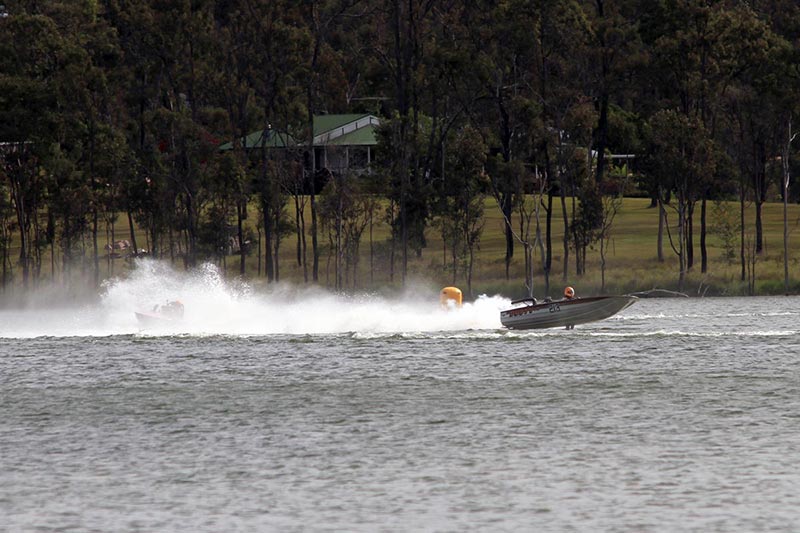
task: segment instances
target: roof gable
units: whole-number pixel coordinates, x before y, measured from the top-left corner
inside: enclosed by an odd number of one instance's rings
[[[266,130],[259,130],[251,133],[244,138],[243,148],[248,149],[261,148],[262,145],[268,148],[285,148],[299,144],[288,134],[278,132],[272,129]],[[229,142],[220,146],[218,150],[229,150],[233,149],[233,143]]]
[[[381,123],[378,118],[369,114],[344,114],[340,115],[322,115],[314,117],[314,146],[330,144],[347,145],[344,138],[349,137],[355,132],[359,132],[358,138],[360,142],[355,144],[368,145],[374,145],[378,143],[373,130]]]
[[[313,119],[314,125],[314,133],[313,146],[333,145],[342,146],[373,146],[378,144],[375,130],[380,123],[379,119],[373,115],[367,114],[333,114],[329,115],[315,115]],[[243,139],[244,149],[260,148],[262,145],[268,148],[286,148],[306,145],[306,142],[299,142],[289,134],[271,129],[254,131]],[[229,142],[220,146],[219,150],[233,150],[233,143]]]

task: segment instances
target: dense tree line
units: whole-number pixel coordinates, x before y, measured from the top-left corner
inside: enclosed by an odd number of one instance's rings
[[[662,261],[667,247],[678,256],[681,281],[692,268],[708,269],[707,213],[717,199],[739,200],[738,256],[744,281],[752,255],[763,251],[762,206],[772,189],[786,202],[797,201],[800,189],[791,177],[796,146],[791,143],[800,107],[800,7],[795,0],[216,0],[5,0],[0,8],[0,255],[3,286],[15,270],[26,287],[44,277],[67,281],[76,267],[100,282],[101,242],[129,238],[132,248],[192,266],[200,259],[238,253],[238,271],[246,274],[247,241],[264,242],[257,272],[278,281],[280,245],[294,234],[297,260],[308,281],[319,281],[324,248],[333,264],[335,287],[357,285],[359,244],[378,216],[392,224],[390,275],[405,280],[410,254],[422,254],[430,227],[442,231],[448,268],[471,284],[472,266],[483,223],[483,197],[494,197],[506,221],[506,276],[518,245],[524,250],[528,286],[532,291],[534,270],[543,271],[547,293],[551,276],[585,272],[587,248],[607,240],[617,197],[634,192],[648,195],[661,215],[656,252]],[[271,129],[311,143],[314,114],[368,112],[382,117],[378,157],[368,175],[340,176],[318,167],[301,144],[285,150],[245,149],[241,141],[251,131]],[[146,230],[146,243],[136,242],[135,225]],[[552,242],[555,226],[563,228],[563,242]],[[756,219],[745,220],[745,208],[753,202]],[[614,155],[635,154],[635,165]],[[286,207],[292,201],[297,209],[289,220]],[[231,141],[234,149],[220,152],[218,146]]]

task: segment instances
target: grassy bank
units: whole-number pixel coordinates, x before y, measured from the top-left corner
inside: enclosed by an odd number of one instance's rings
[[[573,285],[579,294],[624,293],[655,288],[678,290],[678,261],[665,236],[663,263],[657,260],[658,213],[646,199],[626,198],[613,223],[606,259],[605,289],[602,289],[599,248],[590,250],[587,257],[587,271],[581,278],[575,275],[574,253],[570,251],[570,258],[566,275],[563,266],[563,228],[559,206],[555,206],[553,235],[553,266],[550,281],[550,295],[559,295],[564,285]],[[714,229],[708,235],[709,268],[707,273],[700,273],[699,212],[695,221],[695,265],[688,274],[683,291],[691,295],[743,295],[749,292],[748,282],[741,280],[738,231],[734,231],[735,241],[727,249],[719,227],[738,223],[738,204],[723,204],[723,210],[709,209],[709,227]],[[525,295],[523,247],[517,243],[508,280],[505,275],[503,221],[494,200],[487,200],[485,224],[476,258],[473,279],[473,296],[483,293],[517,297]],[[390,265],[391,250],[388,225],[375,221],[371,246],[368,229],[361,240],[359,265],[355,281],[349,276],[347,285],[357,291],[393,292],[402,289],[400,270],[401,251],[396,248],[394,276],[392,280]],[[784,294],[782,203],[769,203],[764,208],[765,251],[753,263],[755,294]],[[432,228],[427,231],[428,243],[421,256],[410,255],[407,282],[421,283],[431,288],[452,284],[466,289],[463,273],[459,272],[454,280],[448,251],[444,250],[439,232]],[[790,208],[790,293],[800,293],[800,206],[793,204]],[[296,263],[296,236],[288,235],[282,239],[279,268],[281,281],[303,283],[303,268]],[[329,256],[328,237],[321,234],[320,284],[334,286],[334,260]],[[125,275],[131,261],[104,257],[101,261],[101,277]],[[247,277],[257,286],[265,282],[258,275],[258,254],[255,244],[247,262]],[[238,276],[239,256],[229,256],[218,264],[229,276]],[[754,210],[751,206],[746,213],[746,241],[753,241]],[[535,296],[545,296],[545,281],[541,268],[537,268]],[[92,266],[89,259],[72,269],[88,281]],[[48,251],[41,272],[42,284],[52,279]],[[117,239],[127,238],[127,229],[118,223],[115,233]],[[20,269],[14,265],[14,290],[19,290]],[[141,248],[146,243],[144,233],[139,231],[136,237]],[[63,281],[56,256],[56,282]],[[104,233],[99,246],[104,247],[107,242]],[[730,260],[725,254],[731,251],[735,254]],[[13,258],[19,250],[12,250]],[[308,255],[310,261],[310,237]]]
[[[657,255],[658,211],[649,207],[648,199],[626,198],[614,221],[606,257],[605,290],[601,290],[600,248],[589,251],[587,259],[587,273],[580,277],[576,277],[574,261],[571,256],[568,271],[564,277],[561,213],[557,206],[554,218],[553,247],[554,251],[550,294],[559,294],[563,285],[573,285],[582,294],[625,293],[656,288],[678,290],[678,259],[665,235],[663,262],[659,262]],[[733,244],[734,258],[729,258],[720,227],[738,224],[738,204],[728,203],[715,210],[709,206],[708,225],[712,229],[707,236],[708,269],[705,274],[700,272],[699,213],[694,226],[695,264],[686,277],[683,290],[690,295],[748,295],[748,282],[741,280],[741,270],[738,229]],[[524,278],[521,246],[514,262],[514,271],[510,283],[504,280],[504,243],[502,233],[502,220],[496,207],[490,203],[487,207],[488,219],[481,248],[475,286],[478,292],[499,293],[514,296],[525,290],[519,286]],[[783,237],[783,205],[778,203],[765,204],[763,216],[765,251],[751,262],[754,274],[756,294],[784,294]],[[793,205],[789,207],[790,293],[800,293],[800,206]],[[746,243],[754,241],[754,210],[751,206],[746,213]],[[540,274],[535,281],[537,295],[543,295],[544,277]]]

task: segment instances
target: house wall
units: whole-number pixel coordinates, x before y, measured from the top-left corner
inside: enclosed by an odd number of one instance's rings
[[[371,152],[369,147],[359,146],[351,146],[347,147],[339,146],[329,146],[321,148],[316,148],[318,168],[327,168],[333,172],[360,171],[367,168],[371,159]]]

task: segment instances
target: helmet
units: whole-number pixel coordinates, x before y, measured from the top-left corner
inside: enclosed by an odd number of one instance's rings
[[[573,288],[571,286],[567,286],[564,290],[564,294],[565,298],[571,299],[575,296],[575,292]]]

